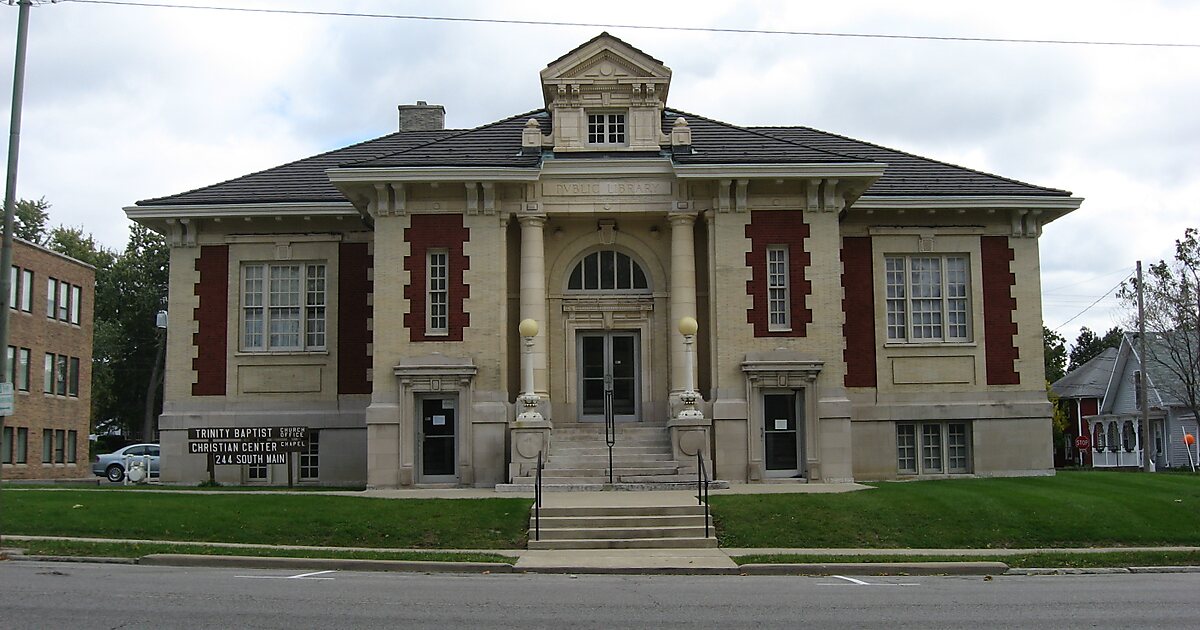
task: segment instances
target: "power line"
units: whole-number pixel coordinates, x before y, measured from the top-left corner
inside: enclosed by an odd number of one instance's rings
[[[1103,278],[1120,273],[1125,273],[1127,276],[1133,273],[1133,269],[1129,267],[1125,267],[1114,271],[1094,276],[1080,281],[1050,289],[1043,289],[1043,295],[1049,294],[1054,292],[1088,283]]]
[[[1102,300],[1122,285],[1122,284],[1133,277],[1131,275],[1124,278],[1098,298],[1087,307],[1069,319],[1053,329],[1056,332],[1087,312]]]
[[[68,2],[138,7],[167,8],[269,14],[278,14],[446,22],[565,27],[613,28],[664,31],[797,36],[846,38],[997,43],[1169,48],[1200,48],[1200,43],[1138,42],[1124,41],[1052,39],[949,36],[909,35],[874,33],[833,32],[674,26],[506,19],[327,11],[198,5],[183,5],[154,2],[135,2],[120,0],[62,0]]]

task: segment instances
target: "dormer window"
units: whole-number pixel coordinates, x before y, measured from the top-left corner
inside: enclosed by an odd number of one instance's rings
[[[626,118],[625,113],[588,113],[588,145],[626,145]]]

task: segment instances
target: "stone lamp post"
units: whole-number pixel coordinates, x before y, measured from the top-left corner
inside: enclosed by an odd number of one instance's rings
[[[535,392],[534,373],[534,340],[539,330],[539,324],[533,319],[529,318],[521,321],[517,329],[523,341],[522,360],[522,392],[517,398],[517,403],[522,410],[516,414],[510,426],[511,449],[510,454],[509,481],[515,483],[529,483],[536,470],[539,454],[545,457],[548,453],[552,423],[538,410],[544,399]]]
[[[678,330],[684,339],[684,373],[683,388],[679,395],[681,410],[669,422],[673,455],[682,472],[690,471],[696,473],[696,453],[703,453],[705,465],[711,478],[712,473],[710,456],[708,452],[709,434],[711,423],[697,407],[701,395],[696,391],[694,381],[694,349],[695,336],[698,330],[698,321],[694,318],[689,316],[679,319]]]
[[[699,393],[695,390],[694,381],[694,346],[695,336],[698,330],[698,321],[692,317],[682,317],[678,323],[678,329],[684,338],[684,377],[683,390],[678,397],[683,407],[677,418],[681,420],[693,421],[697,420],[704,421],[703,413],[696,409],[696,403],[699,398]]]
[[[540,422],[544,420],[538,409],[540,397],[535,393],[533,355],[534,340],[539,330],[538,322],[528,318],[521,321],[518,329],[523,341],[523,353],[522,357],[523,367],[523,392],[518,399],[525,408],[517,417],[517,423],[534,422]]]

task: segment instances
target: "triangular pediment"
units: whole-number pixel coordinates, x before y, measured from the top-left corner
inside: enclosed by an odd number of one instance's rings
[[[558,85],[580,82],[592,84],[641,82],[655,85],[664,102],[672,71],[660,61],[620,39],[605,32],[572,50],[550,63],[540,74],[548,104]]]

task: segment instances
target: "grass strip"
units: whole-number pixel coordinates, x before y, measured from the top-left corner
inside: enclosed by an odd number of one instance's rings
[[[1002,555],[956,555],[952,556],[900,554],[875,555],[781,554],[760,554],[732,557],[737,564],[806,564],[849,563],[942,562],[1002,562],[1014,568],[1095,568],[1141,566],[1200,566],[1200,551],[1132,551],[1087,553],[1056,552]]]
[[[7,534],[174,541],[225,542],[250,544],[417,549],[524,549],[532,500],[524,498],[452,499],[390,499],[322,495],[111,492],[89,491],[0,491],[0,530]]]
[[[25,541],[9,541],[8,546],[20,548],[29,556],[63,556],[136,558],[151,554],[192,554],[237,556],[342,559],[456,562],[511,563],[513,559],[499,554],[425,551],[411,551],[314,550],[273,548],[219,547],[204,545],[152,543],[125,543],[45,540],[29,540]]]
[[[1052,477],[972,479],[877,483],[872,490],[838,494],[791,494],[721,495],[712,497],[711,504],[722,547],[863,548],[1059,548],[1125,546],[1200,546],[1200,480],[1193,476],[1092,471],[1060,472]]]
[[[156,483],[123,485],[103,481],[99,483],[78,482],[72,483],[45,483],[3,482],[0,486],[5,489],[24,490],[95,490],[118,491],[157,491],[234,492],[266,493],[275,492],[360,492],[366,489],[361,486],[314,486],[308,485],[291,487],[283,486],[259,486],[225,485],[212,486],[161,484]]]

